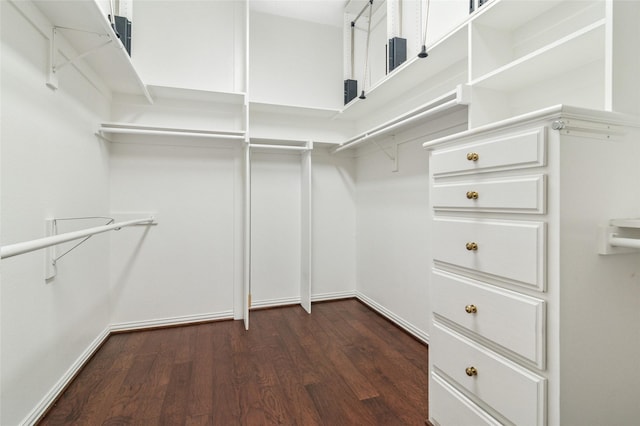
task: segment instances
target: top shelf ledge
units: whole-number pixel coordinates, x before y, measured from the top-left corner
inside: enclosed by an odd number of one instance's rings
[[[111,91],[118,93],[144,95],[151,104],[153,101],[145,85],[135,69],[128,54],[111,26],[105,13],[100,7],[95,0],[61,1],[51,1],[35,0],[34,4],[38,11],[45,17],[32,17],[46,37],[51,37],[51,29],[43,29],[45,19],[53,26],[59,28],[71,46],[79,55],[94,49],[101,43],[95,39],[101,34],[105,35],[111,40],[110,44],[82,58],[89,66],[102,80]],[[21,1],[12,0],[17,7],[22,9]]]

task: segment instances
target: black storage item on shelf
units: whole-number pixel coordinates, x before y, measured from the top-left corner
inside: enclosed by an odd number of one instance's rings
[[[131,22],[126,17],[120,16],[114,16],[114,22],[115,24],[114,29],[120,40],[127,51],[130,57],[131,55]]]
[[[395,68],[405,62],[407,57],[407,43],[406,39],[398,37],[393,38],[389,39],[389,53],[388,58],[389,66],[388,68],[389,72],[393,71]]]
[[[357,95],[357,80],[350,79],[346,79],[345,81],[344,79],[344,103],[345,105],[355,98]]]

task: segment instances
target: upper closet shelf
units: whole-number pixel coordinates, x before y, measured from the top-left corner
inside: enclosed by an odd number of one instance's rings
[[[340,111],[337,109],[291,105],[260,102],[250,101],[249,106],[250,113],[266,113],[288,115],[317,118],[330,118],[336,115]]]
[[[239,92],[231,92],[211,91],[196,89],[183,88],[154,85],[146,85],[153,99],[166,99],[192,101],[234,105],[243,105],[245,100],[245,93]]]
[[[152,126],[139,125],[123,123],[103,123],[98,131],[103,135],[108,134],[150,135],[157,136],[181,136],[220,139],[238,139],[244,140],[245,131],[223,131],[203,129],[181,128],[175,128]]]
[[[579,70],[582,66],[604,58],[604,51],[605,19],[602,19],[586,27],[499,68],[470,82],[471,86],[508,91],[549,79],[557,75],[573,70]]]
[[[490,2],[478,11],[473,17],[474,23],[497,29],[506,30],[511,30],[520,27],[532,19],[561,4],[564,0],[534,0],[530,1],[512,0],[495,0]]]
[[[411,90],[415,89],[416,85],[426,81],[456,64],[467,60],[468,48],[468,25],[463,24],[427,48],[429,56],[425,58],[414,57],[408,60],[371,87],[365,87],[366,100],[357,97],[344,107],[335,118],[347,120],[356,120],[383,108],[391,101],[405,95],[411,96]]]
[[[44,29],[45,24],[42,19],[34,18],[38,22],[34,22],[53,43],[55,38],[53,35],[54,31],[63,36],[77,53],[77,59],[83,59],[113,92],[129,94],[144,95],[148,101],[153,102],[145,85],[136,71],[127,52],[112,28],[106,15],[94,0],[62,1],[46,1],[38,0],[33,2],[53,28]],[[55,55],[53,67],[60,62],[64,63],[65,58],[57,52],[55,46],[51,49]],[[20,1],[13,1],[20,8]]]

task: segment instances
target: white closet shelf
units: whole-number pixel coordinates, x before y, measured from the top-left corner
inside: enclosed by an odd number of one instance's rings
[[[289,115],[316,118],[330,118],[336,115],[341,110],[328,108],[303,106],[286,104],[282,104],[254,101],[249,101],[249,109],[250,113],[266,113],[282,115]]]
[[[147,87],[154,100],[159,98],[166,99],[193,101],[237,105],[242,106],[244,102],[246,94],[242,92],[235,92],[213,91],[157,85],[149,84]]]
[[[244,139],[245,131],[235,131],[204,129],[182,128],[176,128],[152,126],[124,123],[103,123],[99,129],[100,134],[118,134],[141,135],[172,136],[180,136],[225,139]]]
[[[545,12],[552,9],[566,0],[542,0],[528,1],[524,2],[520,0],[495,0],[490,2],[480,9],[473,18],[474,23],[487,26],[495,29],[508,30],[512,30],[520,27],[527,22]]]
[[[427,46],[428,58],[412,57],[371,87],[364,90],[366,99],[361,99],[357,97],[345,106],[335,118],[342,120],[357,120],[382,108],[391,101],[415,89],[417,85],[446,70],[455,64],[467,60],[468,32],[468,25],[464,23],[431,45]],[[363,89],[359,88],[359,93]]]
[[[546,80],[575,69],[579,70],[582,66],[604,58],[602,43],[604,43],[605,19],[602,19],[546,46],[507,64],[470,82],[471,86],[506,91],[513,90]],[[575,60],[566,60],[566,58],[575,58]]]
[[[54,27],[63,27],[59,31],[79,55],[94,49],[104,42],[104,35],[110,39],[111,43],[82,58],[113,92],[138,95],[142,94],[152,103],[151,97],[146,87],[134,67],[128,54],[112,28],[107,18],[95,0],[59,1],[38,1],[33,2],[39,10]]]

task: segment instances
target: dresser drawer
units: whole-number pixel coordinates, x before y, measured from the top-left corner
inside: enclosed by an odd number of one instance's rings
[[[457,146],[453,148],[436,150],[432,154],[430,160],[430,166],[433,176],[439,176],[469,173],[543,166],[546,161],[545,150],[546,146],[545,141],[546,132],[544,127],[506,135],[489,139],[485,139],[461,146]]]
[[[449,378],[514,424],[521,426],[540,426],[545,423],[546,379],[531,372],[435,322],[434,322],[430,341],[431,355],[435,372]]]
[[[458,210],[497,211],[545,214],[546,188],[544,174],[526,177],[492,180],[479,180],[464,182],[433,184],[431,191],[432,206],[436,210]]]
[[[436,374],[432,373],[429,388],[429,414],[430,420],[434,425],[441,426],[480,426],[484,425],[501,426],[500,422],[493,418]]]
[[[455,219],[435,218],[433,224],[433,243],[434,263],[444,263],[506,279],[517,284],[543,291],[545,287],[546,263],[545,224],[541,222],[493,221],[480,219]]]
[[[431,290],[431,299],[434,313],[451,321],[525,358],[542,370],[545,366],[545,301],[491,286],[478,281],[467,279],[442,271],[434,270],[432,275]]]

